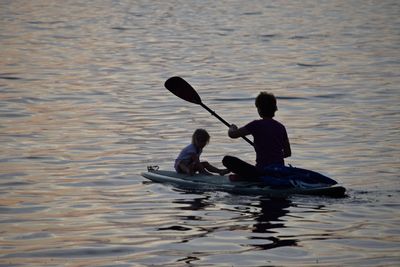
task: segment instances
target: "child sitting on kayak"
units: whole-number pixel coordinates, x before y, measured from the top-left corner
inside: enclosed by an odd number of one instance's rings
[[[200,156],[204,147],[208,144],[210,137],[207,131],[203,129],[196,129],[192,136],[192,143],[184,148],[180,153],[178,157],[175,161],[175,170],[179,173],[185,173],[191,175],[191,176],[198,172],[210,175],[209,171],[210,172],[217,173],[220,175],[224,175],[230,172],[226,169],[220,169],[213,166],[206,161],[200,161]]]
[[[229,127],[228,136],[234,138],[243,137],[247,135],[253,135],[254,139],[254,147],[256,154],[256,165],[249,164],[235,157],[229,156],[225,156],[223,160],[223,165],[240,177],[252,180],[258,180],[258,177],[265,175],[265,169],[267,166],[276,165],[284,166],[284,158],[291,156],[291,150],[288,136],[284,125],[273,119],[274,115],[277,110],[277,102],[274,95],[266,92],[262,92],[256,97],[255,104],[261,119],[253,121],[240,128],[233,124]]]

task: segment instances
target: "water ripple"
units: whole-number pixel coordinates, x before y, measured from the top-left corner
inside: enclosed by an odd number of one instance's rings
[[[368,2],[348,1],[294,1],[283,4],[253,1],[245,7],[241,1],[201,1],[142,1],[130,2],[104,1],[94,5],[81,1],[55,1],[50,4],[37,1],[26,3],[17,0],[1,5],[0,62],[0,212],[1,216],[0,261],[5,266],[56,266],[68,264],[72,266],[179,266],[184,265],[215,266],[398,266],[400,261],[398,255],[399,159],[398,31],[399,1]],[[212,136],[201,157],[220,167],[224,154],[238,155],[249,162],[254,162],[254,150],[246,142],[227,138],[227,128],[200,106],[185,102],[169,93],[163,86],[165,79],[177,75],[184,77],[196,88],[205,103],[228,121],[241,126],[258,117],[253,98],[261,91],[269,91],[277,96],[279,109],[275,118],[286,125],[294,154],[286,163],[322,172],[336,179],[348,189],[348,197],[343,199],[296,196],[285,199],[273,199],[214,192],[187,191],[147,181],[139,175],[149,165],[158,165],[164,169],[172,169],[173,162],[182,147],[188,143],[195,128],[206,128]]]

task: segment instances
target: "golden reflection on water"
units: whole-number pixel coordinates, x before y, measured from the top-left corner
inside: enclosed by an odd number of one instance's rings
[[[7,265],[47,266],[68,264],[75,266],[172,264],[247,265],[364,265],[373,260],[389,265],[398,263],[398,224],[399,118],[397,22],[399,6],[396,1],[357,4],[333,1],[316,4],[310,2],[292,3],[283,6],[259,1],[245,7],[239,2],[204,4],[197,1],[178,5],[168,2],[105,2],[94,5],[86,3],[37,1],[28,2],[12,1],[0,7],[0,155],[0,263]],[[164,81],[172,75],[181,75],[195,87],[206,104],[229,122],[242,125],[258,117],[252,99],[263,89],[278,95],[279,110],[276,117],[287,126],[294,153],[287,163],[323,172],[349,188],[350,198],[342,200],[293,197],[286,202],[231,195],[219,192],[193,193],[162,185],[145,182],[138,174],[153,163],[171,169],[175,157],[197,127],[205,127],[211,134],[211,141],[204,151],[204,157],[218,166],[224,154],[238,155],[249,161],[254,161],[254,151],[246,142],[226,138],[226,127],[200,107],[178,99],[163,88]]]

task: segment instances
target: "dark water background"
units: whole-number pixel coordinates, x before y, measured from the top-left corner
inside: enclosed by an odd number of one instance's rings
[[[400,142],[400,3],[396,1],[185,1],[0,1],[0,266],[308,266],[398,266],[400,262],[399,196]],[[179,150],[188,143],[194,128],[206,128],[211,134],[211,142],[204,150],[203,157],[218,166],[224,154],[238,155],[249,161],[254,161],[254,153],[246,142],[226,138],[226,127],[201,108],[178,99],[163,88],[164,81],[172,75],[181,75],[194,86],[206,104],[227,120],[240,126],[258,117],[252,101],[261,89],[273,92],[278,98],[279,111],[276,118],[286,125],[292,145],[293,155],[287,163],[319,171],[332,177],[348,188],[348,197],[344,199],[296,196],[280,199],[232,195],[221,192],[192,193],[147,181],[139,175],[152,163],[169,170]]]

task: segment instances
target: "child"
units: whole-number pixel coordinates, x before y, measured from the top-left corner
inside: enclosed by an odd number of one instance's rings
[[[204,147],[208,144],[210,137],[207,131],[203,129],[197,129],[192,136],[192,143],[184,148],[180,153],[178,157],[175,161],[175,170],[179,173],[184,173],[188,174],[192,176],[197,172],[204,173],[210,175],[207,171],[215,173],[222,175],[229,173],[229,171],[225,169],[219,169],[213,166],[206,161],[200,162],[200,156]]]
[[[223,165],[242,178],[256,179],[264,174],[264,168],[273,164],[284,165],[284,158],[291,156],[291,150],[288,136],[284,125],[273,119],[274,115],[277,110],[277,102],[274,95],[262,91],[257,97],[255,101],[255,105],[261,118],[260,120],[255,120],[240,128],[233,124],[230,127],[228,131],[228,136],[232,138],[244,137],[244,136],[252,134],[254,138],[254,148],[256,152],[256,166],[252,165],[232,156],[225,156],[223,160]]]

